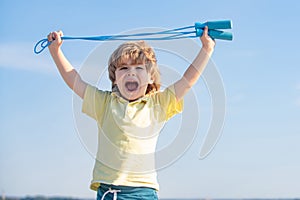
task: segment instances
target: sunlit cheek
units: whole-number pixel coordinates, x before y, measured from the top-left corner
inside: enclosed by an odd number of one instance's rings
[[[116,80],[117,84],[121,82],[122,79],[124,79],[125,73],[121,71],[120,71],[116,73]]]

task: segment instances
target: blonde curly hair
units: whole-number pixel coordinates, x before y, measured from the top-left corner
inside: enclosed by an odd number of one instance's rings
[[[146,69],[148,73],[150,73],[151,78],[153,81],[153,83],[148,85],[146,92],[148,94],[154,92],[159,91],[160,87],[160,75],[154,50],[144,41],[129,41],[131,42],[126,42],[122,44],[114,51],[110,57],[108,64],[109,79],[112,81],[112,92],[118,91],[117,85],[114,84],[115,80],[115,73],[116,69],[122,66],[126,61],[130,60],[132,65],[139,64],[145,64]]]

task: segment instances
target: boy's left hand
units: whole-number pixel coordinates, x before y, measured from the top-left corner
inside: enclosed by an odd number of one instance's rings
[[[201,35],[200,39],[202,43],[202,48],[203,48],[207,51],[212,51],[214,49],[215,45],[215,40],[212,39],[208,34],[208,28],[209,27],[205,26],[202,36]]]

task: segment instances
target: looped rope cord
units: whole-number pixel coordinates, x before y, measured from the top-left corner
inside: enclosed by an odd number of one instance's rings
[[[117,200],[117,193],[122,191],[120,190],[112,190],[110,187],[109,190],[104,193],[101,199],[102,200],[104,200],[105,196],[109,193],[113,193],[113,200]]]
[[[121,40],[125,41],[132,40],[169,40],[189,38],[193,38],[202,36],[203,30],[205,26],[208,26],[208,35],[214,39],[232,40],[232,33],[228,32],[221,31],[215,29],[231,29],[232,25],[230,20],[224,20],[222,21],[214,21],[203,23],[196,22],[194,26],[189,26],[168,30],[164,31],[143,33],[131,34],[116,35],[98,36],[62,36],[61,39],[64,40],[85,40],[96,41],[117,40]],[[33,51],[37,54],[41,53],[41,52],[52,43],[47,39],[43,39],[36,43]],[[159,37],[152,37],[159,35],[163,35]],[[194,30],[187,30],[192,29]]]

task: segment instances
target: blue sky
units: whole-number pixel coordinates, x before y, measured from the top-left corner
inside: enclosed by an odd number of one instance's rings
[[[205,106],[209,105],[209,99],[204,82],[200,79],[198,86],[204,94],[197,94],[203,118],[203,124],[194,142],[181,158],[171,165],[158,173],[161,188],[159,197],[230,198],[300,197],[299,183],[300,156],[300,97],[299,38],[300,2],[295,0],[277,1],[266,0],[240,1],[231,0],[219,2],[189,0],[183,1],[98,1],[25,1],[4,0],[0,1],[0,95],[1,99],[0,130],[0,191],[11,196],[38,195],[84,197],[94,198],[96,194],[88,189],[94,161],[80,139],[74,118],[73,95],[61,79],[47,51],[39,55],[33,53],[33,45],[53,30],[63,30],[66,35],[101,35],[117,33],[139,28],[148,27],[175,28],[209,20],[229,19],[233,21],[234,40],[231,42],[217,41],[216,49],[212,58],[222,77],[226,93],[226,117],[222,136],[211,154],[203,160],[198,159],[199,148],[202,142],[210,113]],[[100,43],[81,41],[65,41],[63,51],[75,67],[79,69],[89,55]],[[171,66],[177,65],[171,60],[167,64]],[[181,73],[186,66],[178,69]],[[169,136],[161,136],[167,141]]]

